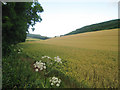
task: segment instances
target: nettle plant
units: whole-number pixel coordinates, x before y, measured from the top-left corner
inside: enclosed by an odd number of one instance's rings
[[[47,56],[43,56],[42,55],[41,60],[37,61],[33,64],[34,68],[35,71],[38,72],[43,73],[44,81],[43,86],[44,88],[48,87],[47,85],[49,84],[49,87],[59,87],[61,86],[61,79],[55,76],[52,76],[52,78],[49,74],[53,71],[52,70],[59,68],[57,67],[60,66],[62,63],[61,59],[58,55],[56,58],[55,56],[53,60],[51,57]]]

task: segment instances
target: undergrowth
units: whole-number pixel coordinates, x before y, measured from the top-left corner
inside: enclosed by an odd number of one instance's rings
[[[44,88],[44,84],[43,86],[44,80],[44,76],[39,72],[35,72],[32,65],[34,65],[32,64],[36,61],[35,59],[30,57],[26,54],[22,52],[23,49],[18,45],[16,46],[12,46],[11,49],[12,52],[7,56],[2,58],[2,76],[3,74],[2,81],[2,87],[5,88]],[[87,83],[84,81],[83,81],[80,83],[78,82],[73,78],[65,74],[66,72],[59,67],[58,69],[53,69],[49,75],[47,76],[55,76],[61,78],[61,82],[62,80],[60,87],[57,87],[58,88],[83,88],[88,87]],[[47,83],[46,88],[53,88],[53,87],[51,87],[49,83],[49,79],[47,79]],[[54,89],[55,88],[56,88],[55,86]]]

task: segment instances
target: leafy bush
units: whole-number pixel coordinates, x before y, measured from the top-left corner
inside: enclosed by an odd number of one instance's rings
[[[43,11],[43,9],[41,5],[39,4],[41,3],[35,2],[7,2],[7,4],[2,4],[2,12],[3,10],[2,14],[3,18],[2,16],[2,52],[4,56],[7,54],[9,54],[8,50],[10,45],[12,44],[16,44],[20,42],[24,42],[25,41],[28,30],[29,26],[33,26],[32,27],[37,23],[35,22],[40,22],[42,20],[40,16],[36,13],[39,13]]]

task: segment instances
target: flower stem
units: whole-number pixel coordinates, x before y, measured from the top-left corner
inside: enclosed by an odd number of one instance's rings
[[[45,75],[44,87],[45,89],[46,83],[46,77]]]

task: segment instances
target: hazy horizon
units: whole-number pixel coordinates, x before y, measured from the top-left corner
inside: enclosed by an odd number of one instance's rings
[[[42,22],[35,25],[35,30],[33,33],[32,30],[29,30],[31,34],[39,34],[43,36],[53,37],[56,36],[63,35],[70,32],[82,27],[93,24],[98,23],[115,19],[118,19],[118,6],[117,2],[118,0],[115,1],[111,0],[107,1],[109,0],[103,1],[104,0],[99,1],[95,0],[90,0],[89,2],[82,0],[56,0],[58,1],[52,0],[48,0],[44,1],[40,0],[39,1],[44,10],[44,12],[40,13],[42,20]]]

